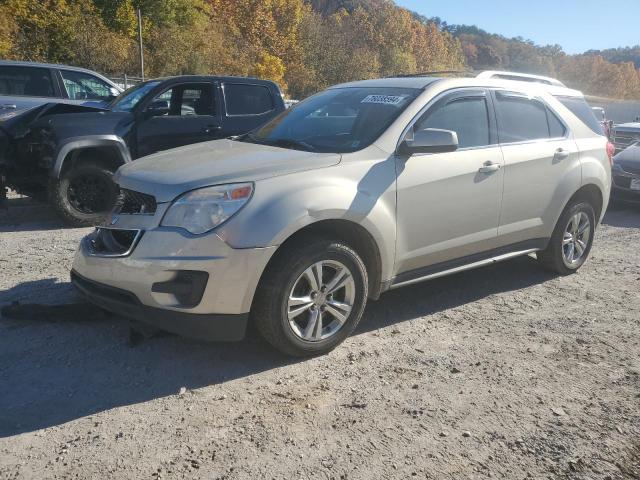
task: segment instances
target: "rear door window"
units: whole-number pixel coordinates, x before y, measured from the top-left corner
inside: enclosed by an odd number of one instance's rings
[[[268,88],[261,85],[225,83],[223,88],[227,115],[231,116],[246,115],[257,115],[266,113],[272,111],[274,107],[272,94]]]
[[[604,135],[604,130],[602,125],[598,120],[593,111],[584,98],[580,97],[557,96],[556,99],[558,100],[575,115],[595,133],[600,135]]]
[[[496,91],[496,111],[499,122],[499,138],[501,143],[514,143],[564,137],[566,133],[565,127],[555,115],[545,104],[542,100],[516,92]]]
[[[455,98],[441,105],[429,110],[414,126],[414,130],[419,130],[429,128],[442,129],[457,132],[459,148],[469,148],[486,146],[490,144],[490,132],[487,102],[484,96],[470,96],[468,97]]]
[[[39,97],[56,97],[50,70],[46,68],[17,66],[0,66],[0,95],[30,96]]]

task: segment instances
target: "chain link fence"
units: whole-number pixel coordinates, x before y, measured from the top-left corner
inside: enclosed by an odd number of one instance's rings
[[[121,76],[107,76],[107,78],[123,89],[127,90],[126,89],[143,81],[143,78],[138,76],[132,76],[125,74]]]

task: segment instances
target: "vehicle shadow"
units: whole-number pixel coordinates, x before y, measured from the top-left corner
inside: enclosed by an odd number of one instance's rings
[[[224,344],[207,344],[168,335],[148,340],[134,348],[128,346],[128,323],[119,317],[105,316],[99,309],[72,309],[62,313],[61,322],[51,317],[43,321],[0,318],[0,383],[4,390],[0,398],[0,438],[57,425],[113,408],[140,403],[177,394],[182,386],[190,390],[220,384],[305,360],[285,359],[253,334],[240,343]],[[526,257],[389,292],[378,301],[370,303],[355,336],[433,314],[494,294],[527,287],[554,278],[537,267],[533,259]]]
[[[61,281],[57,278],[53,277],[24,282],[20,283],[6,290],[0,291],[0,307],[13,302],[21,302],[26,301],[47,304],[59,304],[72,302],[77,299],[77,294],[70,283],[66,281]]]
[[[38,231],[49,230],[57,230],[63,228],[67,228],[53,210],[51,206],[26,197],[14,197],[7,200],[5,205],[6,209],[0,210],[0,232]]]
[[[640,205],[617,203],[613,205],[610,205],[602,221],[602,224],[622,228],[640,228]]]

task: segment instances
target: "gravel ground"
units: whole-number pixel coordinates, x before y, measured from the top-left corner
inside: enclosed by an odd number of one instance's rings
[[[86,229],[63,229],[44,207],[33,206],[23,199],[12,199],[13,208],[0,216],[0,306],[13,302],[59,305],[29,311],[25,319],[0,318],[0,478],[124,478],[283,479],[528,478],[619,479],[640,478],[640,209],[610,210],[598,232],[590,260],[576,276],[560,278],[542,272],[529,257],[390,292],[368,307],[358,332],[328,356],[301,361],[284,360],[253,335],[238,344],[203,344],[168,335],[149,339],[132,348],[128,343],[128,323],[79,303],[67,280],[74,249]]]

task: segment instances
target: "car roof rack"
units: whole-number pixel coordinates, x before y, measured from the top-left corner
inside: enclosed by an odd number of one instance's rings
[[[491,71],[484,71],[478,74],[476,78],[491,79],[499,79],[537,83],[554,86],[562,87],[566,87],[565,84],[554,78],[538,75],[528,74],[517,72],[489,70]]]
[[[432,71],[394,75],[387,78],[403,78],[418,77],[439,75],[450,74],[455,74],[469,76],[474,76],[474,72],[469,70],[439,70],[437,71]]]

